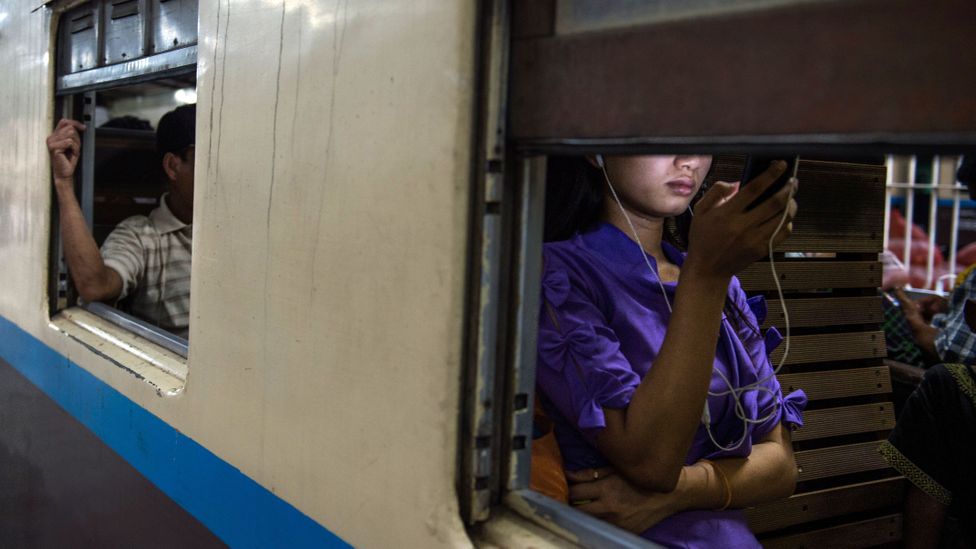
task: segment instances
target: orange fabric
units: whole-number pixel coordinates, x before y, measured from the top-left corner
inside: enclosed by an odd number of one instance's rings
[[[536,399],[534,417],[534,423],[537,431],[545,434],[533,440],[532,445],[530,488],[535,491],[561,502],[568,503],[569,497],[568,486],[564,471],[562,457],[553,430],[551,420],[547,417]]]

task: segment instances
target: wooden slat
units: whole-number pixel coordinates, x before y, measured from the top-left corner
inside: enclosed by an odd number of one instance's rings
[[[870,296],[868,297],[832,297],[801,299],[785,299],[791,324],[793,328],[862,324],[875,324],[883,322],[881,296]],[[782,306],[777,299],[768,299],[767,304],[768,313],[762,329],[774,326],[782,330],[785,324]]]
[[[902,536],[902,517],[899,513],[853,523],[786,536],[760,540],[765,549],[777,549],[814,548],[827,547],[834,549],[870,547],[899,541]]]
[[[884,366],[799,373],[795,374],[781,374],[777,376],[784,390],[788,392],[798,389],[803,389],[810,400],[818,400],[887,393],[891,393],[891,382],[888,368]]]
[[[798,211],[793,223],[793,234],[776,249],[781,252],[816,252],[871,253],[881,252],[883,247],[883,218],[886,166],[835,162],[811,161],[800,159],[797,175],[803,191],[797,195]],[[744,156],[719,156],[713,166],[708,180],[734,181],[741,179]],[[837,196],[844,196],[844,200],[837,200]]]
[[[790,337],[790,351],[785,364],[803,364],[817,362],[824,362],[870,358],[882,358],[886,356],[886,345],[883,331],[868,331],[831,334],[821,334],[794,336]],[[770,360],[775,364],[779,364],[786,347],[785,342],[775,349],[770,356]]]
[[[867,404],[806,411],[804,415],[804,426],[793,433],[792,440],[799,441],[868,432],[888,430],[894,427],[895,421],[894,405],[889,402]]]
[[[831,288],[875,288],[881,285],[882,270],[880,262],[874,261],[818,261],[791,260],[776,262],[776,270],[783,290],[809,290]],[[769,264],[765,262],[758,262],[753,264],[739,274],[739,278],[745,291],[775,290]]]
[[[903,500],[906,480],[902,477],[891,478],[794,495],[787,499],[773,502],[746,510],[750,527],[755,534],[774,531],[798,524],[855,513],[899,506]]]
[[[888,468],[887,463],[877,450],[882,441],[867,442],[794,452],[799,474],[798,481],[806,481],[861,472]]]
[[[800,161],[798,174],[801,190],[797,195],[798,210],[794,220],[792,235],[778,247],[777,251],[810,252],[844,252],[877,253],[883,250],[884,195],[885,166],[827,162]]]

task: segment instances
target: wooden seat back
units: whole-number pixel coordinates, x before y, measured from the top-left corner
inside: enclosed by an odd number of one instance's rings
[[[900,510],[905,481],[889,468],[876,449],[895,423],[890,371],[883,361],[886,353],[879,293],[883,269],[877,257],[882,248],[885,165],[800,160],[798,175],[801,182],[793,234],[775,253],[775,266],[791,321],[790,352],[778,377],[785,392],[803,388],[809,398],[804,427],[794,432],[793,440],[799,480],[795,496],[748,510],[751,526],[766,547],[857,547],[897,542],[901,535]],[[784,317],[768,261],[755,263],[739,277],[748,294],[766,296],[769,312],[763,328],[774,326],[785,335]],[[730,182],[740,178],[742,158],[717,158],[712,177]],[[784,344],[770,355],[774,364],[781,362]]]

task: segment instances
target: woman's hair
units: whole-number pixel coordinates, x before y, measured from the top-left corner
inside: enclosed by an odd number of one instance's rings
[[[578,232],[586,231],[599,221],[604,207],[606,183],[602,169],[595,167],[585,156],[550,156],[547,165],[547,175],[544,242],[566,240]],[[688,211],[665,221],[664,240],[683,251],[687,251],[688,237],[692,216]],[[695,200],[701,197],[705,189],[704,184]]]
[[[585,232],[599,221],[604,209],[606,181],[601,169],[596,167],[585,156],[549,156],[547,164],[544,233],[544,242],[565,240],[580,232]],[[693,216],[687,211],[678,216],[666,219],[663,239],[685,253],[688,247],[688,236]],[[759,335],[759,328],[747,322],[744,314],[731,299],[726,298],[724,312],[737,328],[744,324]],[[691,204],[698,201],[707,189],[704,183]],[[706,183],[711,180],[706,176]]]

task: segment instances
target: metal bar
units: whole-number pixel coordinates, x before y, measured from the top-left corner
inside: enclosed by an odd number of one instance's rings
[[[540,288],[543,224],[545,205],[546,157],[535,157],[520,160],[517,165],[520,201],[516,294],[513,298],[517,306],[514,316],[512,383],[516,405],[512,409],[511,423],[512,449],[509,462],[507,486],[508,490],[528,488],[531,464],[531,444],[533,432],[533,418],[535,375],[537,351],[537,332]]]
[[[933,157],[931,175],[931,188],[929,204],[928,243],[929,244],[927,256],[926,275],[926,288],[933,288],[934,268],[934,261],[936,249],[937,219],[938,197],[938,186],[940,179],[940,157],[937,155]]]
[[[83,214],[89,230],[93,230],[94,176],[95,141],[95,118],[96,94],[93,90],[83,94],[82,122],[87,125],[87,131],[82,133],[81,164],[82,183],[80,201]]]
[[[195,66],[197,58],[197,45],[185,47],[116,64],[61,76],[57,81],[57,94],[62,95],[85,90],[100,89],[117,86],[122,82],[129,83],[184,72]]]
[[[498,380],[500,317],[506,312],[501,303],[503,282],[501,272],[502,251],[506,249],[503,239],[502,199],[509,199],[500,191],[505,183],[504,147],[499,152],[493,149],[506,141],[502,104],[493,106],[489,102],[504,102],[505,61],[498,59],[508,56],[508,0],[492,0],[481,5],[479,36],[482,42],[479,63],[479,115],[473,177],[476,186],[472,208],[472,254],[468,284],[470,313],[467,335],[468,352],[464,383],[465,407],[460,430],[461,463],[459,474],[459,497],[463,519],[469,524],[487,520],[501,487],[499,455],[500,430],[503,408]]]
[[[915,181],[916,177],[917,160],[917,156],[911,156],[909,163],[909,175],[908,177],[910,185],[906,193],[905,208],[904,216],[905,220],[905,226],[903,256],[903,262],[910,273],[911,265],[911,247],[913,220]]]
[[[883,240],[883,245],[882,250],[888,250],[890,225],[891,203],[893,183],[894,156],[890,154],[886,156],[886,171],[885,200],[884,217]]]
[[[105,304],[97,302],[81,304],[82,308],[113,324],[185,358],[188,356],[188,340],[116,309]]]
[[[569,536],[582,547],[595,548],[610,547],[628,549],[660,548],[657,544],[616,527],[611,524],[581,512],[567,505],[532,491],[527,490],[511,491],[506,495],[505,502],[511,508],[526,518],[546,529],[562,536]]]
[[[744,134],[682,136],[678,135],[657,135],[634,137],[590,138],[567,137],[559,138],[532,138],[515,141],[518,151],[526,155],[547,154],[643,154],[651,153],[668,154],[696,153],[701,154],[796,154],[802,156],[830,156],[838,158],[854,155],[877,154],[961,154],[976,145],[976,132],[833,133],[775,134],[750,135]]]
[[[956,268],[958,248],[958,239],[961,197],[961,187],[960,183],[956,178],[956,173],[958,173],[958,166],[962,160],[961,156],[957,162],[956,171],[953,175],[953,198],[949,252],[949,264],[954,273]]]

